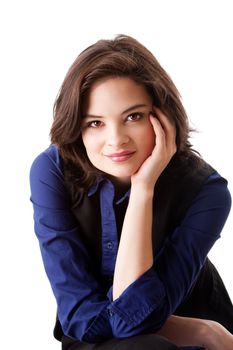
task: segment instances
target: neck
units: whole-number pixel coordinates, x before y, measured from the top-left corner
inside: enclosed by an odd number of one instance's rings
[[[115,190],[115,196],[116,198],[120,198],[130,187],[131,185],[131,181],[130,177],[126,178],[118,178],[110,175],[110,176],[107,177],[110,179],[114,186]]]

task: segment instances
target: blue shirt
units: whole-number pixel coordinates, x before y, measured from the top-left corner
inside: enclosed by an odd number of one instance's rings
[[[80,231],[78,223],[71,210],[69,195],[66,188],[59,153],[55,146],[51,145],[48,149],[39,155],[32,164],[30,173],[31,195],[34,211],[35,231],[38,238],[46,272],[51,284],[58,306],[58,316],[62,326],[64,334],[84,342],[93,343],[99,342],[112,337],[123,338],[158,330],[176,309],[187,294],[198,275],[212,246],[219,237],[230,210],[231,200],[226,181],[217,173],[212,174],[207,180],[194,200],[182,222],[168,238],[154,261],[154,265],[134,282],[126,288],[116,300],[112,300],[112,282],[104,285],[94,277],[90,267],[92,258],[79,237]],[[114,269],[119,242],[114,207],[123,201],[128,201],[129,191],[115,204],[113,184],[108,180],[103,181],[90,188],[88,193],[90,197],[99,190],[102,227],[102,276],[108,276],[114,273]]]

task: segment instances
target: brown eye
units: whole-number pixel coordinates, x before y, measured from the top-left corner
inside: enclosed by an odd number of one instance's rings
[[[97,128],[101,127],[103,123],[102,122],[98,120],[93,120],[95,121],[92,121],[88,123],[87,122],[87,127],[90,128]]]
[[[128,116],[127,117],[127,121],[133,121],[131,122],[137,121],[143,118],[144,114],[143,116],[143,113],[133,113]]]

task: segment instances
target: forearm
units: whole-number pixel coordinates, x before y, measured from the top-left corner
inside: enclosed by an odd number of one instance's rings
[[[152,223],[153,195],[154,187],[159,177],[170,161],[176,151],[176,129],[174,123],[171,123],[165,115],[158,108],[153,108],[154,113],[150,114],[150,121],[155,133],[155,140],[154,147],[151,153],[143,162],[137,171],[131,177],[131,191],[129,204],[127,209],[123,226],[114,274],[113,291],[113,301],[132,283],[151,267],[153,263],[152,234]]]
[[[148,191],[143,189],[135,188],[132,185],[130,198],[123,225],[115,268],[113,286],[113,301],[132,283],[153,265],[152,236],[152,217],[153,195],[152,191]]]

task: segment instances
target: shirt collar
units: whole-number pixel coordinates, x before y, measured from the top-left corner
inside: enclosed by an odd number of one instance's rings
[[[103,176],[99,176],[94,184],[89,188],[88,193],[88,197],[89,197],[95,194],[97,191],[101,182],[104,182],[102,181],[106,180]]]
[[[130,190],[132,189],[129,189],[116,203],[116,204],[120,204],[121,203],[127,198],[129,198],[130,194]]]
[[[107,182],[113,186],[111,181],[108,179],[101,175],[102,176],[99,176],[94,184],[89,188],[88,193],[88,197],[90,197],[96,193],[100,186],[100,184],[104,182],[104,181]],[[129,198],[131,189],[130,189],[119,199],[118,199],[116,203],[117,205],[121,203],[127,198]]]

